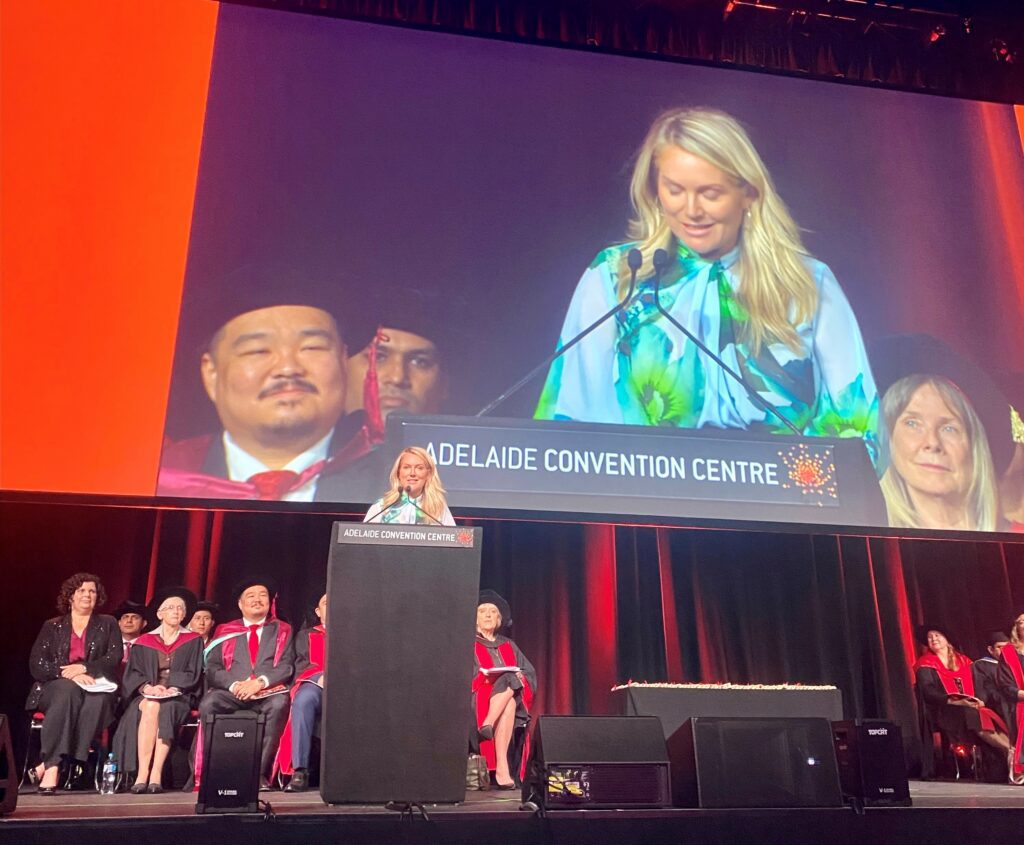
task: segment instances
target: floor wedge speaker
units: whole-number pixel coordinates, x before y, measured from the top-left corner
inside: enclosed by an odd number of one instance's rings
[[[844,721],[832,723],[841,787],[844,796],[866,805],[890,806],[911,806],[911,801],[900,727],[892,723],[881,721]]]
[[[265,718],[263,714],[250,711],[240,711],[233,714],[209,714],[203,723],[204,735],[203,764],[195,813],[223,813],[256,812],[258,808],[261,752]]]
[[[730,808],[838,807],[843,805],[830,724],[825,718],[736,718],[694,717],[685,722],[667,741],[672,768],[673,802],[678,807]]]
[[[534,722],[529,761],[523,786],[523,800],[533,802],[546,809],[653,808],[670,806],[669,764],[660,720],[654,717],[601,717],[541,716]]]
[[[0,714],[0,816],[7,815],[14,812],[17,802],[19,781],[15,766],[11,740],[9,719],[4,714]]]

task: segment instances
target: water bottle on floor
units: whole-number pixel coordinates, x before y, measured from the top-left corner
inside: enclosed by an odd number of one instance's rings
[[[106,795],[112,795],[116,793],[117,771],[117,765],[113,753],[109,753],[107,759],[104,763],[102,773],[101,794]]]

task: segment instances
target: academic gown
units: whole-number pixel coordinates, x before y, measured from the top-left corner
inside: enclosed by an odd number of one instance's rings
[[[161,700],[158,718],[158,739],[173,740],[179,728],[187,720],[201,690],[203,678],[203,639],[193,632],[184,632],[169,646],[165,645],[157,633],[143,634],[136,640],[131,651],[122,682],[122,695],[128,703],[115,734],[112,749],[119,766],[126,771],[138,771],[138,752],[137,741],[140,716],[139,704],[143,699],[140,689],[145,685],[159,683],[161,653],[170,655],[170,670],[165,686],[176,687],[182,691],[182,696]]]
[[[517,727],[524,726],[528,723],[537,685],[536,671],[522,650],[509,638],[498,634],[493,642],[479,635],[475,637],[474,658],[474,673],[471,686],[475,727],[481,726],[487,713],[491,695],[509,688],[515,690],[516,712],[515,722]],[[490,678],[483,675],[479,669],[510,665],[519,667],[525,680],[521,681],[515,674],[507,673]],[[480,752],[486,760],[490,771],[496,768],[496,752],[493,740],[480,740]],[[524,764],[529,752],[524,750],[523,758]]]

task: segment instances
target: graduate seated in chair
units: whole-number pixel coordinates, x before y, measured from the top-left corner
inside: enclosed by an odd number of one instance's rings
[[[480,593],[477,614],[475,647],[474,652],[475,668],[472,685],[473,708],[476,730],[475,742],[494,775],[493,782],[498,789],[512,790],[516,785],[511,769],[516,768],[522,778],[522,766],[510,761],[509,754],[515,728],[527,726],[537,685],[536,673],[532,665],[517,645],[500,631],[509,629],[512,621],[509,604],[494,591],[485,590]],[[527,759],[529,750],[523,750],[522,761]]]
[[[325,675],[325,650],[327,615],[327,596],[325,592],[320,598],[314,610],[318,623],[304,629],[295,638],[295,659],[296,681],[291,690],[291,708],[288,722],[283,732],[273,772],[292,777],[283,791],[288,792],[303,792],[309,788],[309,764],[313,736],[320,722]]]
[[[246,710],[261,712],[266,716],[260,762],[261,790],[270,789],[268,778],[288,714],[289,700],[287,687],[294,674],[294,646],[291,626],[275,615],[276,586],[270,578],[251,577],[241,581],[233,592],[242,615],[239,619],[220,625],[206,651],[206,679],[208,688],[199,705],[201,729],[197,742],[194,783],[197,790],[200,783],[208,716]]]
[[[133,643],[122,682],[122,692],[127,704],[114,738],[113,747],[115,758],[123,770],[136,773],[135,781],[129,791],[134,794],[163,792],[162,779],[163,768],[178,730],[188,719],[201,688],[203,676],[202,637],[182,627],[196,605],[195,594],[183,587],[172,587],[157,591],[149,606],[149,614],[154,624],[151,631],[138,637]]]
[[[918,638],[925,650],[914,666],[918,692],[923,704],[925,725],[928,732],[937,731],[950,741],[957,744],[974,744],[976,739],[997,750],[1004,761],[1010,752],[1006,723],[976,692],[971,660],[957,650],[942,627],[935,625],[922,625],[917,628]]]

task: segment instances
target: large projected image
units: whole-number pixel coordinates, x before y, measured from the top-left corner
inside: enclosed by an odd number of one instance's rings
[[[1024,531],[1024,425],[1013,407],[1024,405],[1019,337],[1024,311],[1024,272],[1006,212],[1024,196],[1024,158],[1012,108],[664,63],[477,40],[228,6],[219,15],[157,496],[368,503],[381,494],[393,455],[404,445],[424,445],[434,456],[454,507],[969,531]]]

